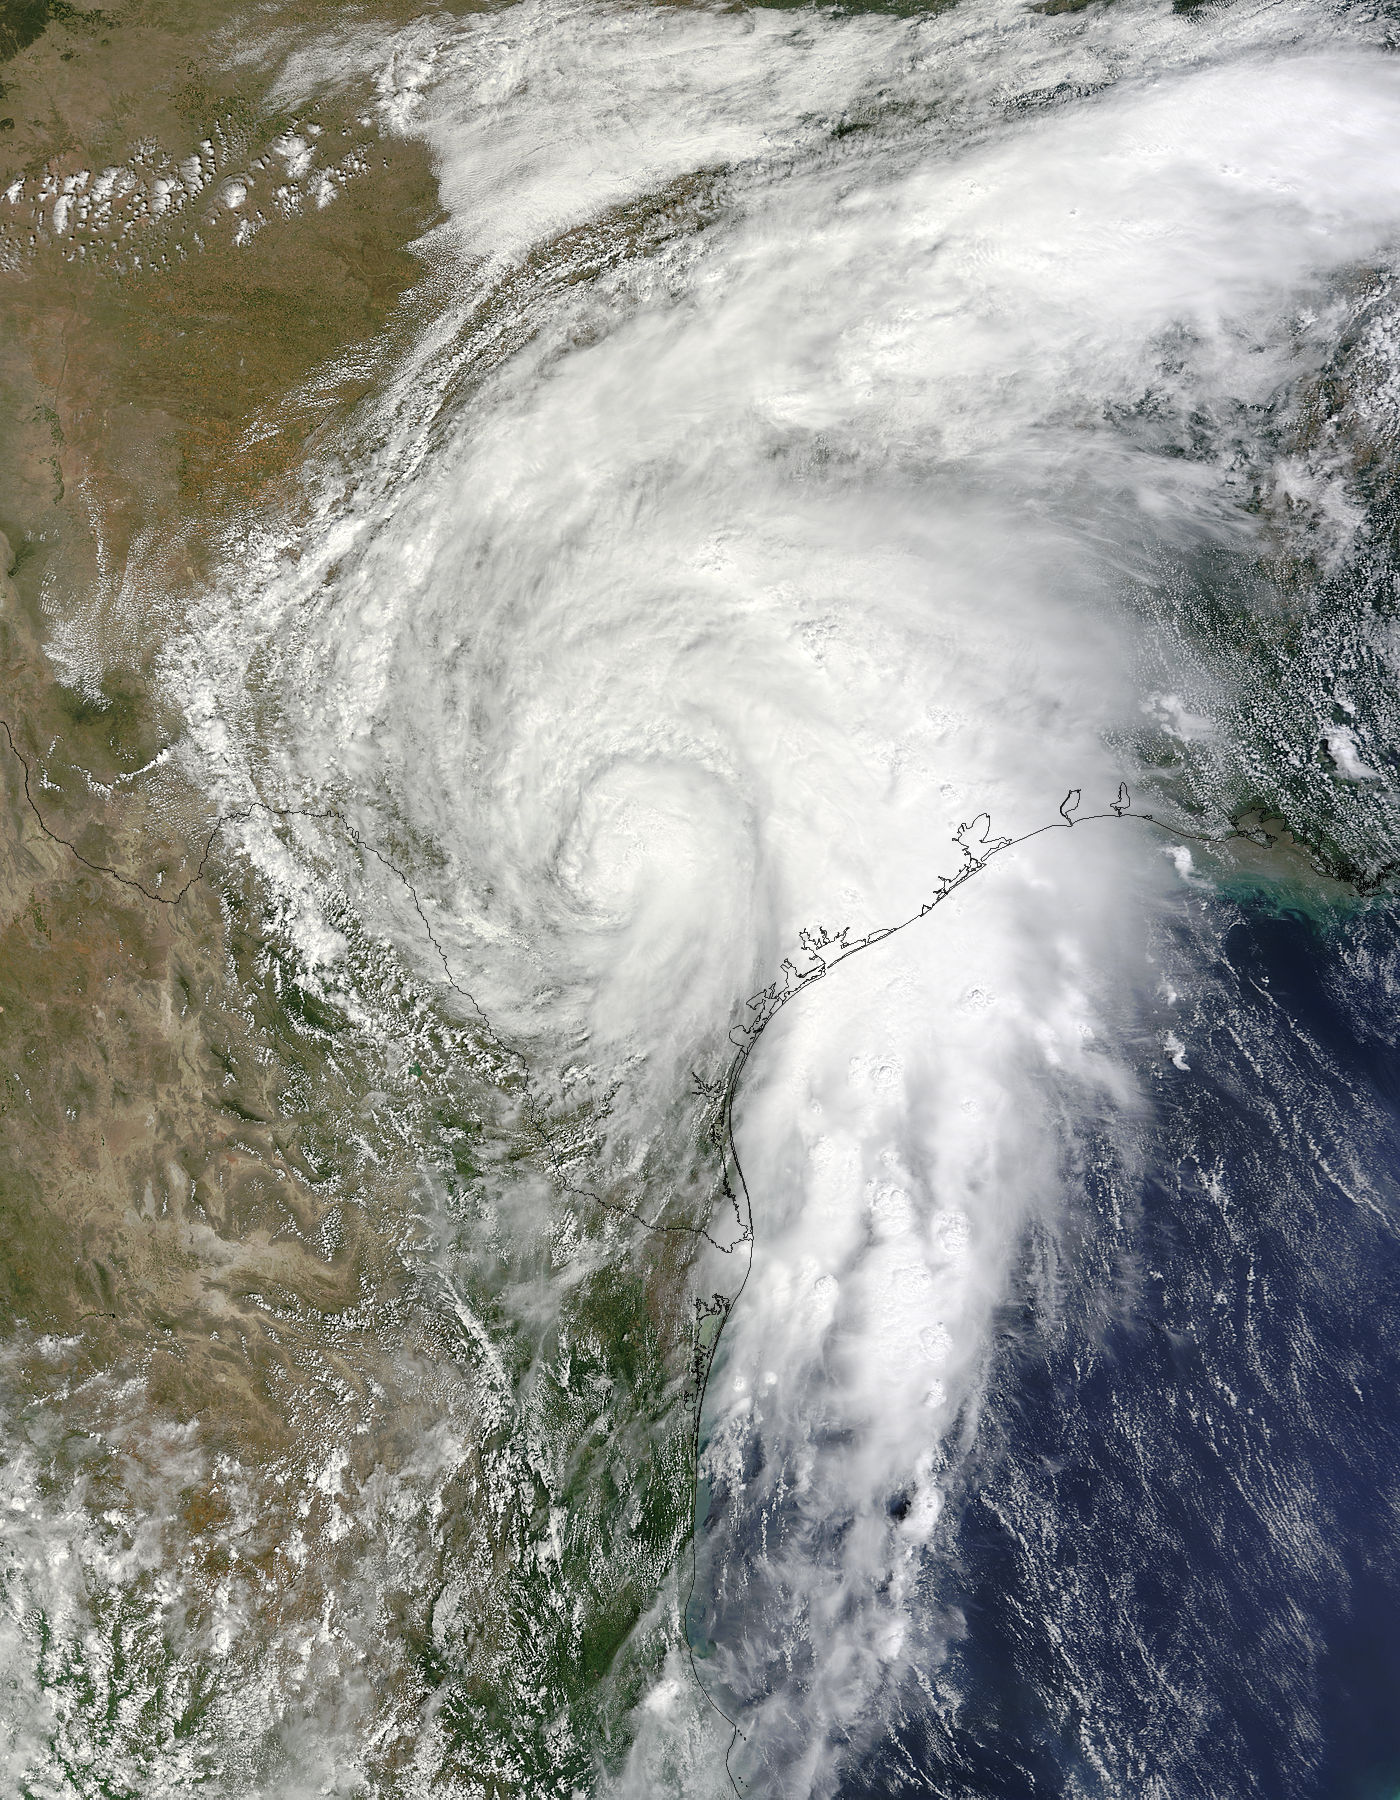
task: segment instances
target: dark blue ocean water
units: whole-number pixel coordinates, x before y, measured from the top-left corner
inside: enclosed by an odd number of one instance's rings
[[[1395,911],[1378,907],[1331,923],[1200,893],[1187,895],[1157,946],[1165,981],[1182,995],[1147,1023],[1140,1049],[1152,1113],[1139,1127],[1139,1163],[1087,1132],[1069,1187],[1079,1200],[1069,1224],[1029,1246],[1015,1302],[1008,1307],[974,1450],[928,1575],[927,1597],[952,1645],[924,1688],[893,1706],[872,1750],[842,1785],[843,1800],[917,1794],[1013,1800],[1067,1796],[1163,1800],[1389,1800],[1400,1791],[1400,942]],[[1186,1043],[1189,1072],[1171,1067],[1156,1034],[1172,1027]]]

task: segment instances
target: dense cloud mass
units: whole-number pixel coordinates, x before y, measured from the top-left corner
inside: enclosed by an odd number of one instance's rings
[[[294,54],[281,80],[293,100],[369,67],[386,125],[432,145],[448,218],[420,248],[432,277],[415,345],[363,409],[357,436],[317,458],[296,525],[248,521],[193,628],[167,659],[203,779],[231,812],[254,800],[299,814],[290,832],[255,811],[238,840],[285,899],[287,924],[311,968],[331,969],[344,948],[320,891],[326,868],[425,980],[449,979],[525,1062],[550,1108],[608,1099],[597,1165],[654,1215],[694,1129],[695,1079],[722,1080],[745,1007],[815,928],[861,935],[909,919],[960,864],[955,832],[980,812],[1009,837],[1054,823],[1067,790],[1103,814],[1122,780],[1140,794],[1143,734],[1207,748],[1235,728],[1230,681],[1181,630],[1174,585],[1184,568],[1250,568],[1303,515],[1319,566],[1345,561],[1361,522],[1344,473],[1287,436],[1296,398],[1332,358],[1359,280],[1386,265],[1399,230],[1400,74],[1359,25],[1314,8],[1235,8],[1205,20],[1146,6],[1056,17],[985,3],[930,17],[529,4],[324,42]],[[1010,847],[919,924],[852,960],[779,1013],[743,1068],[733,1123],[754,1220],[751,1275],[725,1332],[707,1399],[695,1643],[704,1684],[743,1731],[732,1762],[756,1794],[828,1796],[882,1728],[882,1705],[939,1665],[947,1630],[925,1595],[948,1486],[976,1432],[994,1320],[1029,1225],[1055,1227],[1071,1145],[1090,1127],[1134,1159],[1151,918],[1193,865],[1144,824],[1103,818]],[[690,1672],[674,1659],[642,1709],[621,1792],[721,1792],[723,1740],[698,1732]],[[699,1287],[736,1288],[732,1217]],[[1342,776],[1366,777],[1366,747],[1338,726]],[[346,859],[345,826],[382,855]],[[1165,1055],[1185,1070],[1191,1047],[1168,1032]]]

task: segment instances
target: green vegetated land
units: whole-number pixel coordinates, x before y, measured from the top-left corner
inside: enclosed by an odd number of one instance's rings
[[[1325,362],[1256,407],[1233,402],[1187,411],[1166,397],[1195,348],[1187,339],[1162,346],[1160,385],[1150,384],[1137,407],[1116,412],[1109,422],[1150,455],[1203,462],[1228,478],[1241,509],[1259,525],[1257,554],[1209,543],[1193,551],[1161,550],[1138,591],[1129,583],[1124,598],[1140,607],[1162,660],[1145,678],[1167,687],[1189,684],[1204,715],[1186,728],[1142,729],[1122,749],[1137,765],[1140,797],[1187,830],[1197,830],[1206,866],[1225,892],[1329,920],[1392,890],[1400,866],[1399,705],[1392,671],[1400,614],[1395,580],[1397,421],[1384,397],[1393,378],[1395,302],[1392,279],[1383,271],[1355,269],[1334,297],[1341,324]],[[1329,504],[1349,512],[1350,524],[1339,534]]]

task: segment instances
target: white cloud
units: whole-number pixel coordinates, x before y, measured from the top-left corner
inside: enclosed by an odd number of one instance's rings
[[[460,979],[546,1069],[573,1062],[617,1089],[613,1130],[637,1165],[668,1143],[692,1067],[720,1067],[739,1005],[813,924],[864,930],[907,917],[957,861],[948,840],[978,810],[1017,832],[1051,820],[1071,786],[1099,808],[1117,788],[1105,734],[1151,706],[1179,738],[1212,729],[1177,696],[1133,692],[1134,628],[1117,588],[1151,542],[1249,541],[1255,526],[1214,463],[1151,455],[1104,421],[1166,383],[1171,406],[1263,407],[1298,367],[1287,320],[1333,269],[1385,253],[1399,227],[1400,70],[1358,51],[1275,49],[1297,18],[1244,8],[1221,26],[1222,66],[1204,67],[1197,25],[1138,10],[1073,27],[988,8],[941,23],[671,9],[616,12],[535,5],[413,28],[382,66],[385,115],[433,145],[452,219],[432,244],[448,299],[386,394],[347,482],[328,471],[290,561],[277,531],[247,536],[176,672],[217,782],[283,796],[332,791],[366,826],[392,814],[441,855],[420,877],[426,912]],[[747,1071],[738,1131],[759,1222],[754,1277],[728,1332],[713,1424],[716,1475],[763,1448],[766,1550],[742,1546],[764,1608],[710,1665],[747,1699],[748,1762],[794,1796],[833,1791],[835,1750],[911,1660],[934,1654],[917,1627],[918,1567],[940,1516],[939,1434],[977,1400],[989,1318],[1026,1221],[1055,1204],[1062,1137],[1076,1116],[1133,1104],[1111,1052],[1131,918],[1162,860],[1130,827],[1080,825],[1018,849],[915,929],[844,967],[781,1015]],[[366,862],[361,901],[427,971],[435,961],[400,884]],[[1118,91],[1045,112],[1003,112],[1008,94],[1074,76]],[[266,851],[310,942],[303,887]],[[647,1745],[670,1717],[670,1688],[658,1688]],[[855,115],[871,127],[833,143],[829,126]]]

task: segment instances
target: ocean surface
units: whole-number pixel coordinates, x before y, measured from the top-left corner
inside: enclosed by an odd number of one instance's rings
[[[1190,1068],[1157,1064],[1139,1178],[1129,1181],[1086,1139],[1068,1217],[1053,1241],[1034,1245],[1001,1318],[979,1443],[953,1499],[947,1558],[929,1573],[928,1599],[948,1620],[951,1643],[926,1692],[907,1696],[889,1737],[842,1782],[842,1795],[1146,1796],[1391,1800],[1400,1779],[1400,1105],[1396,1010],[1400,947],[1390,904],[1324,920],[1259,901],[1190,896],[1164,925],[1161,965],[1186,986]]]

